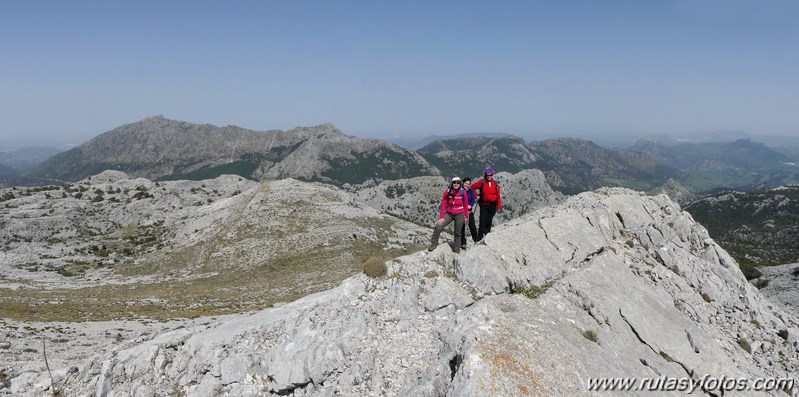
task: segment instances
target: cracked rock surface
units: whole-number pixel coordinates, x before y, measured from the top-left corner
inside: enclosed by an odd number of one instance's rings
[[[479,244],[455,256],[444,244],[431,253],[421,252],[389,260],[386,278],[372,279],[360,273],[339,286],[275,308],[175,330],[99,353],[75,369],[57,369],[64,395],[72,396],[315,396],[356,395],[361,396],[614,395],[619,392],[589,392],[589,379],[601,377],[745,377],[799,377],[798,322],[796,315],[772,304],[744,278],[733,259],[709,237],[706,230],[664,195],[649,197],[630,190],[615,188],[580,194],[559,205],[501,224]],[[10,380],[9,389],[21,396],[42,395],[47,388],[43,373]],[[705,395],[785,395],[782,391],[725,393],[707,389]],[[657,394],[683,396],[685,390]]]

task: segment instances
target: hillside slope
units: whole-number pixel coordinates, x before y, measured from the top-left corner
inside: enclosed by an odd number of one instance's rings
[[[595,189],[604,186],[620,186],[640,190],[648,190],[663,184],[670,178],[678,177],[679,173],[675,169],[659,164],[647,155],[604,148],[590,141],[571,138],[559,138],[532,142],[529,146],[541,158],[536,162],[535,167],[545,172],[555,172],[559,177],[557,181],[549,181],[555,187],[560,187],[565,193],[571,193]]]
[[[644,154],[653,158],[659,163],[685,172],[680,182],[697,192],[716,190],[720,188],[742,190],[773,187],[799,183],[799,172],[794,159],[762,144],[748,139],[740,139],[733,142],[721,143],[683,143],[668,145],[653,141],[640,140],[625,152]]]
[[[766,266],[781,265],[799,261],[799,185],[746,192],[729,191],[705,197],[693,202],[685,207],[697,220],[707,227],[711,235],[734,256],[739,263],[749,266]]]
[[[697,383],[657,394],[683,396],[694,386],[708,395],[727,395],[702,379],[776,377],[798,378],[798,317],[774,307],[742,276],[734,261],[689,216],[665,196],[648,197],[623,189],[605,189],[572,197],[562,204],[501,225],[485,239],[485,244],[455,256],[442,247],[429,254],[423,251],[388,262],[387,278],[352,277],[338,287],[280,307],[128,342],[112,352],[102,352],[73,371],[57,370],[62,392],[71,395],[264,395],[325,396],[334,395],[437,396],[530,395],[614,395],[619,392],[589,392],[591,379],[618,377],[692,379]],[[34,385],[47,384],[32,376],[10,377],[11,390],[27,396],[43,392]],[[768,392],[742,391],[734,395],[785,395],[775,388]]]
[[[388,258],[424,247],[432,231],[381,213],[335,187],[289,179],[259,183],[227,174],[212,180],[155,182],[142,178],[131,178],[119,172],[109,171],[73,185],[1,190],[0,227],[0,317],[25,321],[72,321],[124,319],[166,319],[230,313],[261,308],[332,287],[359,270],[364,261],[372,257]]]
[[[505,171],[511,173],[516,173],[523,170],[535,168],[534,163],[539,157],[528,148],[523,139],[515,136],[495,137],[491,138],[478,136],[452,139],[437,140],[417,150],[426,160],[435,166],[447,177],[462,176],[477,177],[482,176],[485,168],[490,166],[495,168],[499,171]]]

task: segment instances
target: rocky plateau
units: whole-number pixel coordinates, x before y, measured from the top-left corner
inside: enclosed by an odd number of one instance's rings
[[[59,361],[50,378],[43,362],[37,359],[22,365],[5,364],[0,395],[38,396],[57,391],[68,396],[354,396],[615,395],[619,392],[590,391],[590,379],[628,377],[640,378],[764,377],[799,378],[799,320],[796,313],[770,301],[745,279],[734,260],[709,237],[706,230],[665,195],[651,196],[620,188],[605,188],[575,196],[501,224],[479,244],[455,255],[444,244],[431,253],[420,251],[389,258],[381,275],[356,274],[331,289],[267,309],[226,316],[198,318],[181,326],[167,323],[116,335],[117,343],[98,344],[95,352],[80,362]],[[797,389],[761,391],[724,391],[704,386],[695,392],[710,396],[795,394]],[[670,390],[657,395],[686,395],[686,390]],[[16,351],[13,339],[4,350]]]

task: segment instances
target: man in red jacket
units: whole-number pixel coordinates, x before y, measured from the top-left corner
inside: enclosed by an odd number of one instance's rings
[[[476,182],[471,186],[474,191],[480,191],[477,195],[477,200],[480,208],[478,233],[477,240],[479,241],[483,239],[485,235],[491,231],[492,221],[496,213],[501,211],[501,196],[499,184],[494,180],[494,170],[490,167],[485,169],[484,177]]]

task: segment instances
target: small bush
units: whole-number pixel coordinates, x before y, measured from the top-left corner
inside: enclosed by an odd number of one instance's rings
[[[427,271],[424,275],[425,278],[434,278],[438,276],[438,273],[435,271],[430,270],[432,271]]]
[[[386,276],[388,268],[385,262],[379,259],[375,258],[371,258],[363,264],[363,271],[368,277],[373,278],[380,278]]]
[[[738,345],[745,351],[750,354],[752,353],[752,349],[750,343],[745,339],[741,338],[737,340]]]
[[[747,280],[752,280],[758,278],[762,276],[762,272],[757,268],[753,265],[749,264],[739,264],[740,268]]]
[[[582,334],[585,338],[593,342],[598,344],[598,336],[596,331],[592,330],[585,330]]]
[[[0,389],[2,389],[10,387],[10,376],[4,371],[6,370],[0,370]]]
[[[753,283],[756,288],[761,289],[767,287],[769,284],[769,280],[762,279],[758,279]]]
[[[511,292],[513,294],[519,294],[524,296],[530,299],[535,299],[546,291],[551,285],[549,284],[545,284],[541,286],[532,285],[528,288],[521,286],[513,286]]]
[[[705,292],[703,292],[702,295],[701,295],[704,301],[709,303],[713,301],[712,300],[709,295]]]
[[[799,277],[799,267],[795,267],[791,272],[791,275],[795,277]]]

